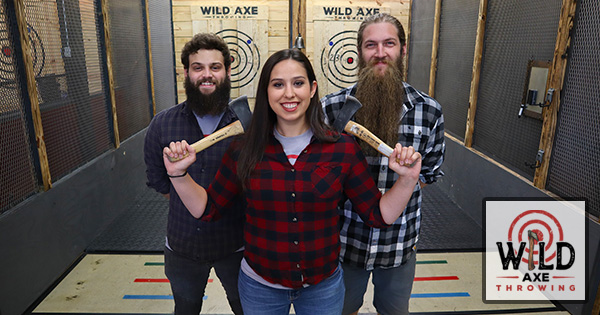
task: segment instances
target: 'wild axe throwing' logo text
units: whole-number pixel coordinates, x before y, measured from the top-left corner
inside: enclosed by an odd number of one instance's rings
[[[486,199],[484,203],[484,213],[486,226],[485,241],[486,247],[484,263],[485,272],[484,299],[488,301],[529,300],[585,300],[585,285],[586,281],[585,264],[587,260],[585,246],[585,201],[526,200]]]

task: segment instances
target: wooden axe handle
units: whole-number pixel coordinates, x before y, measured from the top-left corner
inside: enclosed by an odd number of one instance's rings
[[[236,135],[244,133],[243,127],[240,121],[238,120],[216,131],[208,136],[192,144],[191,145],[197,153],[205,149],[226,138]],[[169,157],[170,162],[174,162],[180,160],[186,157],[186,155],[181,158],[173,158]]]
[[[355,136],[366,142],[375,149],[382,154],[389,158],[392,153],[393,153],[393,149],[380,139],[363,126],[353,121],[349,121],[346,125],[344,129],[346,132]]]

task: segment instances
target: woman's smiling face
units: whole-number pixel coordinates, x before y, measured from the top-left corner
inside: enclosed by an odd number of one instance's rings
[[[306,112],[310,103],[310,100],[316,92],[317,83],[309,81],[306,70],[302,64],[292,59],[288,59],[280,62],[274,66],[271,73],[267,92],[269,104],[271,108],[277,116],[277,120],[279,124],[307,124],[306,119]]]

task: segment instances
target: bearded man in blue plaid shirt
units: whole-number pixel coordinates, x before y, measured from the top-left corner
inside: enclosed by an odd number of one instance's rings
[[[402,25],[395,17],[382,13],[368,17],[359,26],[357,42],[359,61],[358,83],[321,99],[327,119],[332,123],[345,102],[347,95],[353,95],[363,104],[363,108],[357,112],[353,120],[364,126],[392,147],[397,143],[407,146],[413,146],[423,157],[419,184],[415,186],[412,196],[403,213],[391,227],[381,229],[368,227],[352,209],[352,203],[345,202],[342,218],[340,259],[342,263],[346,290],[343,314],[357,314],[362,304],[369,277],[373,276],[374,294],[373,303],[378,313],[385,315],[408,314],[410,296],[415,273],[416,250],[421,220],[421,188],[436,181],[443,174],[440,168],[443,161],[445,148],[444,135],[444,122],[440,104],[429,96],[403,81],[403,60],[406,53],[406,39]],[[397,175],[387,168],[388,160],[364,142],[359,141],[379,188],[385,193],[393,184]]]
[[[239,119],[228,106],[231,87],[231,54],[225,41],[217,35],[210,33],[199,33],[184,45],[181,54],[181,62],[184,68],[184,86],[187,98],[184,102],[159,112],[152,120],[147,130],[144,146],[144,156],[148,181],[146,184],[169,199],[169,208],[165,249],[165,273],[170,283],[175,304],[174,315],[198,315],[201,311],[206,287],[210,273],[213,268],[225,291],[232,311],[235,315],[243,314],[237,284],[243,249],[244,206],[242,202],[233,202],[228,215],[218,222],[210,223],[199,221],[191,215],[171,183],[163,162],[163,148],[173,141],[185,140],[193,143]],[[204,185],[210,185],[220,166],[222,158],[233,139],[229,138],[219,142],[207,149],[198,153],[196,162],[186,170],[194,180]]]

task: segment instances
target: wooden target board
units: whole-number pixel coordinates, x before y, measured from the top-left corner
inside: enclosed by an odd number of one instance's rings
[[[175,44],[177,67],[178,94],[180,102],[186,98],[183,84],[185,77],[180,58],[181,49],[195,34],[203,32],[215,33],[224,39],[231,51],[231,80],[232,86],[231,97],[234,98],[241,95],[246,95],[252,99],[255,95],[260,69],[269,55],[269,31],[270,7],[266,1],[223,1],[219,2],[197,1],[180,1],[173,1]]]
[[[358,68],[358,52],[356,44],[357,32],[361,22],[368,16],[379,13],[388,13],[393,15],[401,21],[406,30],[406,23],[408,19],[409,1],[354,1],[350,3],[346,1],[312,1],[307,4],[307,28],[309,36],[312,40],[312,53],[309,49],[319,85],[320,96],[335,92],[356,83]]]

